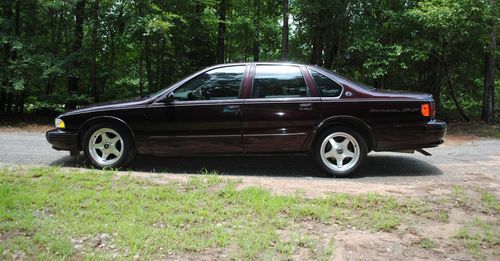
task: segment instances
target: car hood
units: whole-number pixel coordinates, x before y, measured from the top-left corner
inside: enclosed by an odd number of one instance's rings
[[[139,97],[124,99],[98,103],[86,106],[81,107],[73,110],[68,111],[60,116],[66,116],[78,114],[82,114],[92,112],[104,110],[114,110],[133,107],[139,107],[147,105],[148,99],[143,98]]]

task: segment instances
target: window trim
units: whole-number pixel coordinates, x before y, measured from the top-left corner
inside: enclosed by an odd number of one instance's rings
[[[211,68],[207,69],[196,75],[195,75],[184,82],[178,86],[167,92],[168,93],[173,93],[180,88],[181,88],[195,79],[200,76],[211,71],[227,68],[232,67],[243,67],[242,76],[241,75],[240,86],[236,98],[226,99],[210,99],[206,100],[178,101],[174,101],[173,104],[179,104],[190,103],[195,102],[200,103],[208,101],[218,101],[216,102],[232,101],[242,99],[242,91],[244,86],[243,86],[247,71],[248,70],[247,65],[230,65],[228,66],[224,66],[215,68]]]
[[[343,96],[345,89],[343,85],[331,77],[319,71],[312,68],[307,68],[313,82],[318,93],[318,96],[322,99],[339,99]],[[337,84],[341,87],[341,91],[339,95],[334,97],[330,97],[328,96],[326,97],[322,96],[320,88],[319,89],[318,85],[314,79],[313,75],[312,75],[311,71],[313,71],[329,79]]]
[[[151,97],[151,101],[150,101],[148,106],[155,105],[166,105],[162,101],[165,97],[196,77],[202,74],[212,70],[230,67],[245,66],[243,78],[240,87],[239,95],[237,99],[228,99],[228,101],[232,101],[237,100],[244,99],[242,91],[246,87],[243,85],[247,76],[249,72],[250,68],[249,64],[224,64],[222,65],[213,66],[203,69],[205,70],[198,71],[186,77],[164,89],[161,93],[154,97]],[[226,100],[204,100],[207,101],[215,101],[220,102]],[[180,100],[169,105],[173,105],[181,103]],[[181,101],[184,103],[189,103],[194,101]],[[158,106],[153,106],[156,107]]]
[[[252,70],[252,78],[251,82],[250,91],[245,99],[249,101],[253,101],[255,100],[262,101],[266,101],[273,100],[271,101],[286,100],[292,100],[290,101],[308,99],[315,97],[313,94],[302,69],[300,65],[292,64],[267,64],[263,63],[265,64],[255,64]],[[308,92],[311,96],[299,97],[289,97],[285,96],[281,97],[263,98],[256,98],[252,97],[254,89],[254,85],[257,72],[257,67],[259,66],[281,66],[294,67],[298,68],[301,74]]]

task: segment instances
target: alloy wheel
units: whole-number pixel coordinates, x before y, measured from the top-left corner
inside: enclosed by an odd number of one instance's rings
[[[326,166],[330,169],[337,172],[344,172],[348,171],[355,166],[358,161],[360,157],[360,150],[359,145],[356,139],[351,135],[347,133],[343,132],[334,132],[326,137],[323,141],[320,148],[320,153],[321,159]]]
[[[123,156],[124,148],[124,144],[122,138],[118,132],[110,128],[102,128],[95,131],[91,136],[89,140],[89,149],[90,155],[95,162],[104,167],[109,166],[117,162]]]

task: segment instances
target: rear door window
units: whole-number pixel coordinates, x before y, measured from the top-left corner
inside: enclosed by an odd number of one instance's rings
[[[253,85],[252,94],[252,98],[289,98],[310,97],[311,95],[301,71],[299,67],[286,65],[257,65]]]

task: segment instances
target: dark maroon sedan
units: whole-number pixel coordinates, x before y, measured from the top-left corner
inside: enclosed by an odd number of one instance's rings
[[[56,129],[46,133],[47,140],[58,150],[69,150],[73,155],[82,150],[95,167],[102,168],[122,167],[129,163],[137,153],[170,156],[310,154],[322,170],[337,176],[345,176],[354,172],[360,167],[369,151],[413,151],[442,144],[446,130],[446,123],[434,119],[435,108],[432,95],[424,94],[377,90],[349,80],[320,67],[285,63],[242,63],[219,65],[205,69],[157,93],[138,99],[99,104],[64,113],[56,119]]]

